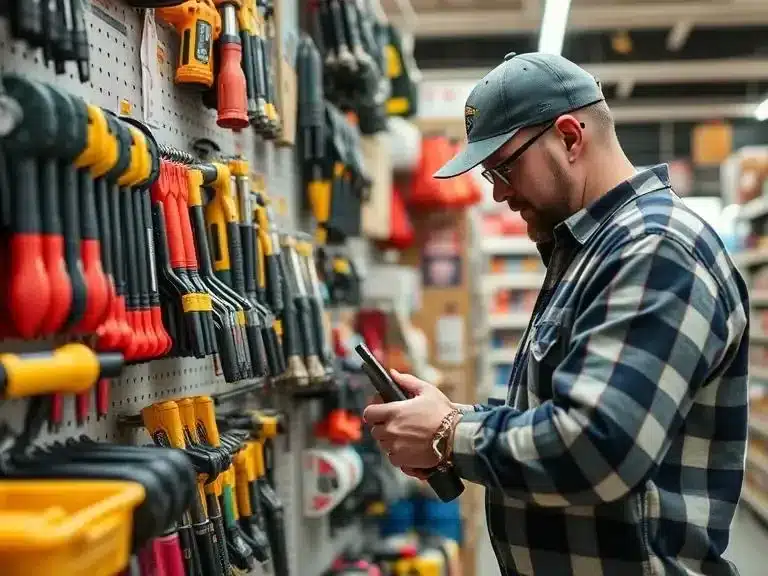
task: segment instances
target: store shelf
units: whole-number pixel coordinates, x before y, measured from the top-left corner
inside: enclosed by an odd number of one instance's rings
[[[525,236],[499,236],[484,238],[481,243],[481,252],[488,255],[538,255],[538,251],[535,243]]]
[[[489,294],[495,291],[503,289],[534,290],[540,289],[544,281],[544,274],[519,272],[521,273],[491,274],[487,274],[483,277],[482,284],[482,289],[485,294]]]
[[[768,496],[764,495],[758,488],[752,486],[747,482],[744,486],[742,493],[742,500],[754,513],[760,517],[763,522],[768,522]]]
[[[768,440],[768,418],[756,417],[750,417],[749,424],[750,431],[754,433],[767,440]]]
[[[768,456],[754,450],[747,450],[747,467],[758,472],[760,475],[765,476],[768,480]]]
[[[768,289],[760,289],[751,291],[749,296],[750,302],[753,306],[768,307]]]
[[[489,329],[519,329],[524,330],[528,325],[530,318],[530,313],[513,313],[511,314],[501,314],[491,315],[488,320]],[[768,374],[768,369],[766,369],[766,373]]]
[[[764,216],[768,213],[768,197],[762,196],[754,199],[741,206],[739,213],[739,218],[746,220],[752,220]]]
[[[750,380],[757,380],[761,383],[768,384],[768,367],[763,367],[752,365],[749,368]]]
[[[748,249],[734,255],[733,258],[737,265],[741,267],[750,267],[764,264],[768,264],[768,248],[764,247],[759,247],[752,249]]]
[[[514,360],[517,351],[515,347],[510,349],[493,349],[489,351],[487,357],[488,361],[491,365],[506,364],[511,364]]]

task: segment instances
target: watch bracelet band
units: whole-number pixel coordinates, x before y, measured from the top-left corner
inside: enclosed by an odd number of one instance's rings
[[[441,440],[450,435],[455,421],[463,415],[463,412],[457,408],[453,408],[441,421],[441,422],[433,436],[432,441],[433,446]],[[440,460],[437,465],[437,469],[441,471],[450,468],[451,464],[448,460],[449,451],[447,445],[444,453],[440,455]]]

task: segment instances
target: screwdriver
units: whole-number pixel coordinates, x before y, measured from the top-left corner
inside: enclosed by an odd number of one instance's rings
[[[219,573],[225,576],[229,575],[231,571],[230,561],[228,557],[226,535],[222,513],[218,498],[221,492],[221,484],[220,475],[215,478],[207,478],[203,487],[203,499],[206,506],[208,518],[213,526],[219,567]],[[199,435],[199,431],[206,432],[203,424],[198,425],[196,411],[203,408],[196,408],[196,401],[190,397],[177,401],[181,418],[188,444],[203,448],[208,441]]]
[[[238,10],[238,18],[242,51],[242,67],[246,79],[248,116],[254,126],[263,126],[267,119],[264,98],[258,94],[256,82],[258,71],[255,56],[254,42],[256,38],[254,4],[252,0],[243,0]]]
[[[205,508],[198,491],[192,502],[190,510],[186,512],[182,521],[182,526],[190,525],[199,555],[198,564],[203,576],[215,576],[220,573],[219,559],[216,550],[215,536],[213,526],[205,513]],[[178,405],[171,401],[156,403],[142,410],[142,416],[149,432],[156,444],[163,446],[168,446],[183,450],[187,447]]]
[[[42,148],[50,148],[54,143],[57,127],[55,108],[50,92],[40,85],[17,76],[5,75],[3,81],[8,96],[17,102],[24,110],[23,118],[2,142],[9,174],[9,182],[13,182],[16,189],[12,195],[12,212],[9,248],[10,274],[4,286],[6,293],[4,300],[8,315],[17,334],[23,338],[33,338],[39,333],[52,300],[52,290],[44,260],[41,215],[37,167],[34,155]]]
[[[273,138],[277,136],[281,124],[279,114],[276,105],[276,101],[274,83],[274,75],[270,65],[272,50],[272,44],[274,40],[276,32],[276,27],[274,21],[274,6],[272,0],[257,0],[257,9],[261,16],[263,24],[263,33],[264,45],[262,50],[263,56],[262,70],[265,78],[265,92],[266,108],[268,120],[266,135]]]
[[[302,268],[296,249],[296,240],[286,233],[282,238],[283,253],[286,261],[286,275],[288,279],[287,285],[290,289],[292,302],[295,308],[296,326],[300,339],[305,365],[309,378],[314,381],[322,380],[325,376],[326,372],[318,356],[319,347],[316,340],[316,332],[313,320],[313,312],[305,284]]]
[[[265,375],[267,361],[264,340],[261,332],[262,324],[251,302],[247,300],[243,267],[242,245],[237,217],[237,208],[231,193],[231,172],[227,165],[213,162],[217,177],[210,185],[214,192],[213,199],[206,205],[204,214],[212,248],[213,267],[216,274],[222,282],[231,288],[238,297],[240,307],[244,310],[245,322],[252,372],[259,376]]]
[[[252,551],[242,539],[241,531],[235,519],[233,484],[228,477],[228,472],[234,469],[230,466],[226,472],[220,478],[219,489],[220,487],[221,508],[223,512],[230,562],[237,568],[248,571],[252,568],[253,562]],[[216,422],[213,399],[207,396],[198,396],[193,399],[194,403],[198,435],[201,441],[216,448],[222,446]],[[206,493],[209,500],[211,496],[207,488]]]
[[[222,32],[219,41],[219,63],[217,83],[217,100],[218,112],[217,123],[220,127],[235,130],[245,129],[249,124],[246,79],[241,66],[242,52],[238,23],[237,12],[241,5],[241,0],[214,0],[221,16]]]

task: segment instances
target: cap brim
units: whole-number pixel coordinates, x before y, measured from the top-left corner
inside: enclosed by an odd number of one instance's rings
[[[455,177],[465,173],[478,165],[484,161],[498,150],[518,132],[521,128],[516,128],[510,132],[482,140],[470,143],[443,166],[433,175],[434,178],[443,179]]]

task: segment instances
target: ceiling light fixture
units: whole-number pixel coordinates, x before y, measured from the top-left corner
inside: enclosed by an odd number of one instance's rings
[[[538,51],[555,54],[561,54],[569,12],[571,0],[546,0],[541,24]]]
[[[768,119],[768,97],[763,102],[759,104],[755,110],[754,114],[755,118],[759,121],[763,121]]]

